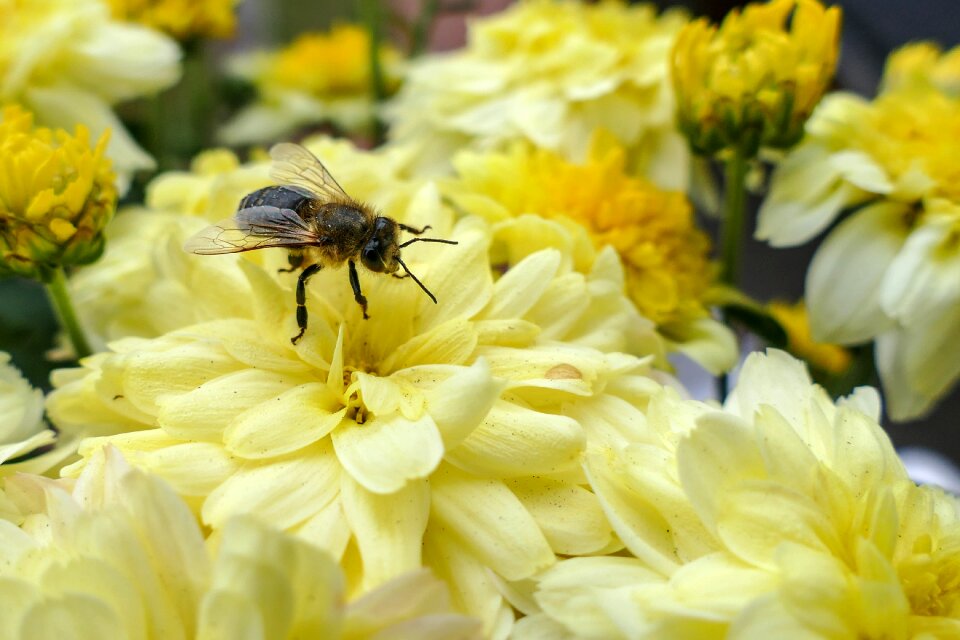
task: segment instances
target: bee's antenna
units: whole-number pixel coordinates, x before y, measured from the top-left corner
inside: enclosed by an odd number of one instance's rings
[[[455,241],[443,239],[429,238],[421,238],[417,237],[407,241],[399,245],[401,249],[407,246],[416,242],[429,242],[449,244],[453,245],[457,245],[459,242]]]
[[[437,305],[437,299],[413,273],[409,269],[405,263],[398,257],[397,258],[398,263],[402,266],[405,271],[420,287],[430,298]],[[457,244],[454,241],[453,244]],[[443,241],[446,242],[451,242],[449,241]]]

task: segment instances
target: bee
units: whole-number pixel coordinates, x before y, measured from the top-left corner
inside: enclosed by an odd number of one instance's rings
[[[397,278],[410,277],[436,305],[437,299],[409,269],[401,258],[401,249],[417,242],[429,242],[456,245],[457,241],[417,237],[398,243],[401,230],[420,237],[430,226],[419,229],[402,224],[355,200],[346,193],[317,158],[301,145],[280,142],[269,151],[272,159],[271,176],[278,184],[255,191],[242,198],[235,216],[205,228],[187,240],[184,246],[185,251],[202,255],[224,254],[276,247],[288,248],[290,268],[279,271],[292,272],[301,268],[296,287],[296,315],[299,331],[290,341],[296,345],[307,329],[306,287],[310,278],[325,267],[339,267],[346,261],[349,271],[349,280],[357,303],[361,307],[364,319],[368,319],[368,302],[361,290],[357,270],[358,261],[371,272],[389,274]],[[405,275],[395,274],[400,267]]]

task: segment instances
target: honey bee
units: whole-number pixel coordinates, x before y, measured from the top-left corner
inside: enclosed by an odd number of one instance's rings
[[[419,237],[429,226],[418,229],[402,224],[351,198],[311,152],[296,143],[279,143],[270,150],[272,160],[271,177],[280,184],[255,191],[242,198],[235,216],[205,228],[187,240],[184,246],[185,251],[203,255],[234,253],[273,247],[290,249],[288,273],[302,268],[296,287],[296,317],[300,333],[290,339],[296,345],[307,329],[306,287],[308,280],[324,267],[339,267],[346,261],[355,301],[361,306],[364,319],[368,319],[368,301],[361,291],[356,264],[357,260],[372,272],[390,274],[397,278],[411,277],[436,305],[437,299],[409,269],[401,258],[401,249],[417,242],[430,242],[456,245],[457,241],[416,237],[399,244],[398,237],[402,230]],[[395,275],[401,266],[406,275]]]

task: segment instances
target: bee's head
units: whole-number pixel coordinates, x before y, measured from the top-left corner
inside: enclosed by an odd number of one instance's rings
[[[374,224],[374,231],[361,252],[361,261],[366,268],[372,271],[380,273],[395,273],[398,269],[400,252],[397,241],[397,223],[388,217],[378,217]]]

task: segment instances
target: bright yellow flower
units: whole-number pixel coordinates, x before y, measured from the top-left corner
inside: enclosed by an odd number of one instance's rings
[[[300,127],[328,122],[348,131],[362,131],[368,128],[374,114],[374,106],[371,96],[371,76],[368,32],[361,27],[344,24],[336,26],[328,33],[307,33],[300,36],[284,49],[273,52],[241,56],[232,62],[233,73],[254,83],[258,94],[257,102],[245,108],[221,129],[220,134],[224,141],[234,145],[277,140]],[[384,45],[380,52],[380,59],[389,91],[395,88],[401,72],[401,55],[392,46]]]
[[[960,292],[955,275],[960,265],[960,253],[956,239],[960,223],[960,172],[955,141],[960,137],[960,96],[950,90],[954,52],[937,57],[928,48],[912,48],[892,56],[884,86],[890,88],[871,101],[842,92],[828,96],[807,125],[807,139],[778,166],[758,219],[757,236],[776,246],[790,246],[806,242],[831,225],[846,208],[857,210],[833,230],[815,255],[807,275],[806,296],[815,339],[840,344],[857,344],[876,340],[876,359],[892,418],[913,418],[929,410],[960,376],[960,344],[956,329],[960,324]]]
[[[804,360],[812,366],[828,373],[836,375],[846,371],[851,361],[851,355],[849,351],[837,345],[820,343],[814,340],[811,335],[808,311],[802,300],[792,304],[779,301],[770,302],[766,308],[785,330],[788,340],[787,348],[790,353]]]
[[[141,26],[113,21],[104,0],[6,0],[0,3],[0,106],[17,102],[33,112],[41,125],[69,129],[82,123],[97,139],[109,129],[111,133],[108,154],[122,174],[154,167],[153,159],[140,148],[111,109],[111,105],[124,100],[150,94],[174,84],[180,76],[178,45],[164,35]]]
[[[92,148],[88,131],[80,125],[73,136],[62,130],[34,128],[32,115],[16,107],[7,107],[0,122],[0,275],[13,274],[47,281],[57,267],[88,263],[96,259],[103,250],[103,229],[113,215],[118,196],[110,161],[105,156],[108,136],[106,132]]]
[[[516,584],[515,603],[532,616],[518,627],[531,633],[562,630],[580,637],[629,638],[693,637],[702,638],[816,637],[837,638],[947,638],[960,632],[960,500],[933,488],[916,486],[909,478],[877,420],[880,402],[872,389],[862,389],[835,405],[821,388],[813,386],[802,365],[783,352],[750,355],[723,410],[684,399],[669,390],[651,400],[642,420],[628,409],[613,418],[621,439],[596,449],[587,457],[588,476],[616,531],[633,557],[581,558],[562,561],[531,582]]]
[[[241,0],[107,0],[114,17],[118,20],[136,22],[164,32],[181,41],[197,38],[226,38],[232,36],[236,27],[235,7]]]
[[[817,0],[772,0],[767,3],[750,3],[742,12],[733,9],[718,29],[703,18],[688,24],[678,36],[672,55],[672,78],[677,97],[679,125],[696,153],[711,155],[735,149],[748,158],[754,156],[760,147],[789,148],[800,140],[805,122],[829,85],[834,73],[839,45],[840,8],[825,9]]]
[[[138,466],[167,478],[215,532],[235,513],[252,513],[325,547],[343,564],[351,589],[365,591],[406,570],[426,565],[451,586],[456,608],[480,615],[489,634],[505,633],[513,619],[489,572],[519,580],[554,562],[556,555],[595,553],[618,546],[594,496],[586,489],[578,461],[587,437],[584,426],[566,414],[588,400],[628,403],[653,387],[648,360],[630,356],[658,343],[623,293],[623,273],[614,250],[599,251],[588,272],[574,270],[570,246],[537,246],[537,238],[495,239],[491,227],[473,216],[456,223],[432,182],[397,185],[388,157],[310,142],[351,194],[416,227],[431,223],[434,235],[458,240],[457,247],[414,245],[403,256],[440,302],[435,305],[411,282],[360,272],[371,318],[364,321],[342,269],[317,273],[308,289],[309,328],[295,347],[289,340],[296,332],[293,289],[297,275],[276,273],[286,262],[283,250],[216,257],[177,253],[173,233],[160,245],[129,242],[112,257],[115,273],[132,267],[142,300],[163,319],[165,332],[149,339],[131,337],[113,342],[109,351],[84,360],[83,368],[58,372],[47,411],[64,431],[92,436],[81,445],[82,462],[67,473],[76,473],[106,442],[118,447]],[[175,176],[154,189],[150,198],[191,203],[208,212],[199,184],[224,185],[227,174]],[[491,269],[492,252],[509,249],[506,272]],[[539,229],[563,230],[557,223],[539,219]],[[203,158],[216,166],[228,157],[218,154]],[[122,295],[131,307],[138,298],[132,289]],[[104,271],[98,291],[110,292]],[[146,335],[157,335],[157,325],[146,324]],[[128,306],[117,313],[133,319]]]
[[[164,482],[132,469],[113,448],[98,453],[75,483],[22,475],[6,479],[0,493],[0,598],[4,603],[0,634],[5,638],[68,637],[89,638],[196,638],[200,639],[313,637],[334,639],[403,634],[419,638],[479,638],[479,622],[450,612],[448,595],[440,582],[424,571],[410,573],[374,591],[365,598],[345,605],[342,575],[331,558],[316,547],[245,516],[230,519],[214,545],[205,545],[202,532],[186,504]]]
[[[401,92],[385,114],[392,121],[391,138],[411,147],[414,172],[447,173],[452,154],[465,147],[479,149],[502,148],[519,139],[556,152],[568,159],[581,162],[587,155],[592,135],[599,128],[608,130],[630,152],[631,165],[663,188],[685,189],[689,171],[687,150],[674,125],[674,104],[667,73],[667,58],[677,32],[686,22],[685,14],[670,11],[659,16],[652,5],[628,5],[620,1],[590,3],[555,0],[528,0],[516,3],[501,13],[469,22],[468,46],[456,52],[423,57],[412,63]]]
[[[955,97],[960,97],[960,45],[944,53],[936,43],[920,42],[904,46],[892,53],[887,60],[883,78],[883,91],[891,91],[911,87],[927,87],[933,85],[946,94]]]
[[[534,150],[518,145],[503,153],[462,153],[454,161],[458,176],[450,190],[452,199],[468,210],[474,211],[496,222],[530,213],[565,223],[575,233],[587,230],[592,248],[578,250],[576,267],[582,271],[588,270],[598,250],[609,244],[617,250],[626,271],[626,292],[642,314],[657,324],[664,337],[712,370],[721,371],[733,366],[737,355],[734,336],[710,318],[707,300],[716,272],[709,259],[710,245],[708,237],[695,225],[692,207],[683,193],[662,190],[647,181],[627,174],[624,148],[614,144],[605,149],[599,141],[584,164],[574,164],[547,150]],[[705,349],[700,342],[711,342]]]

